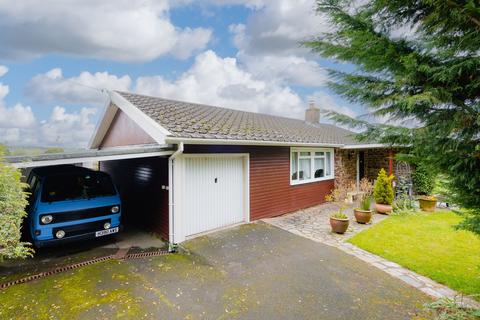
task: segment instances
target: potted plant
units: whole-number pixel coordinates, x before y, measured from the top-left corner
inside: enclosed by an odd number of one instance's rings
[[[371,196],[362,195],[359,208],[355,208],[354,211],[354,215],[357,222],[357,223],[364,224],[369,223],[372,217],[372,210],[370,209],[372,200]]]
[[[414,186],[415,192],[419,195],[418,199],[421,210],[431,212],[435,210],[437,201],[436,197],[431,194],[435,185],[435,177],[434,173],[426,168],[426,166],[420,163],[412,174],[412,181]]]
[[[388,214],[393,210],[392,205],[394,198],[394,193],[392,185],[392,181],[395,177],[393,175],[387,176],[386,171],[382,168],[379,172],[374,188],[373,192],[375,201],[375,208],[378,213]]]
[[[360,185],[359,185],[361,193],[359,207],[354,209],[354,215],[356,219],[357,223],[364,224],[369,223],[372,217],[371,202],[372,204],[372,195],[373,185],[367,178],[363,178],[360,182]]]
[[[332,231],[333,232],[340,234],[344,234],[347,230],[349,225],[349,218],[343,213],[341,209],[340,210],[336,212],[330,216],[330,223]]]

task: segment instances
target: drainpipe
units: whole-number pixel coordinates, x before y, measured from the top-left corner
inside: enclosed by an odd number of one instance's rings
[[[182,154],[184,150],[184,146],[183,142],[180,142],[177,147],[177,150],[169,157],[168,164],[168,177],[169,183],[168,181],[169,201],[169,251],[172,252],[176,251],[176,247],[174,233],[174,179],[173,175],[174,165],[174,159],[178,156]]]

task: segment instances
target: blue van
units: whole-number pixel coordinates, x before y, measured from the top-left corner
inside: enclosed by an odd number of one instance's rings
[[[71,165],[56,166],[36,168],[31,171],[27,180],[31,193],[29,205],[27,209],[30,233],[35,247],[40,247],[105,236],[119,232],[122,228],[120,223],[121,211],[121,202],[119,194],[109,175],[105,173]]]

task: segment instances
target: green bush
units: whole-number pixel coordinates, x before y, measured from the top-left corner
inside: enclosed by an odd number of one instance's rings
[[[23,219],[26,215],[25,208],[27,204],[27,198],[28,194],[24,191],[26,185],[20,181],[21,175],[20,171],[4,163],[1,159],[3,153],[3,149],[0,145],[0,262],[7,258],[24,258],[31,255],[33,251],[29,246],[29,244],[21,241],[21,228]]]
[[[417,194],[422,195],[431,195],[433,190],[435,186],[435,174],[424,165],[420,164],[416,168],[412,173],[412,179],[414,188]]]
[[[382,168],[379,172],[374,188],[374,192],[373,192],[376,203],[380,204],[384,204],[391,205],[394,199],[394,193],[393,189],[392,184],[394,177],[393,175],[387,176],[386,171]]]

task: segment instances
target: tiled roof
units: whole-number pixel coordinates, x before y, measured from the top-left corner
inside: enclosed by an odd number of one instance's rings
[[[257,141],[270,141],[292,143],[337,144],[357,144],[352,132],[329,124],[321,124],[313,125],[300,120],[257,113],[247,112],[225,108],[171,100],[123,92],[117,92],[128,101],[171,133],[170,137],[185,138],[208,139],[246,140]]]

